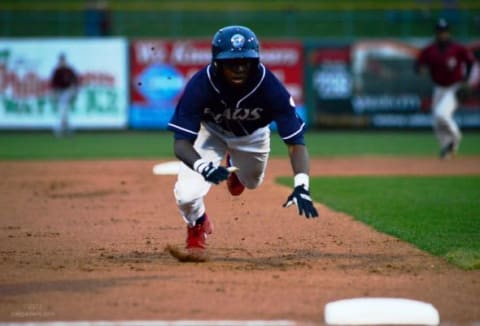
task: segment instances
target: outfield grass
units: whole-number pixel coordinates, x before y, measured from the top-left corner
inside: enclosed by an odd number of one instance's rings
[[[165,132],[80,132],[66,138],[55,138],[52,133],[44,132],[6,132],[0,134],[0,160],[28,160],[95,159],[128,159],[173,158],[173,147],[172,134]]]
[[[48,132],[0,132],[0,160],[16,160],[45,159],[49,160],[68,159],[112,159],[173,158],[172,139],[172,133],[154,131],[150,132],[136,131],[128,132],[80,132],[68,138],[58,139]],[[306,140],[311,157],[357,156],[380,155],[387,156],[436,156],[438,152],[438,146],[432,132],[389,132],[385,131],[359,132],[311,132],[306,134]],[[480,155],[480,133],[466,133],[460,149],[459,155]],[[286,147],[275,132],[272,136],[272,149],[271,156],[276,157],[284,157],[287,153]]]
[[[439,150],[437,142],[432,132],[428,131],[404,132],[406,131],[369,131],[365,132],[359,131],[347,131],[345,132],[336,132],[308,133],[306,137],[307,145],[311,156],[367,156],[374,155],[397,156],[436,156]],[[461,145],[459,155],[480,155],[480,133],[469,133],[464,136],[464,140]]]
[[[386,233],[413,244],[419,248],[437,256],[444,257],[449,261],[465,269],[480,269],[480,176],[457,176],[441,177],[431,176],[405,177],[360,176],[356,177],[316,177],[311,180],[311,192],[315,200],[323,203],[336,210],[344,212],[382,232]],[[291,178],[281,178],[280,182],[291,187]]]

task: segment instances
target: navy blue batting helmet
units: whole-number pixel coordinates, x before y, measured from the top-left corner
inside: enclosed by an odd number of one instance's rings
[[[435,29],[437,32],[448,31],[450,27],[448,22],[447,20],[443,18],[439,18],[436,23],[435,25]]]
[[[246,27],[233,25],[235,26],[228,26],[220,29],[214,36],[212,42],[212,60],[239,59],[259,59],[259,43],[257,38],[253,31]]]

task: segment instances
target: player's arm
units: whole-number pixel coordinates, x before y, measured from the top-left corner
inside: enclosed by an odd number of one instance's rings
[[[206,78],[204,72],[200,72],[195,75],[187,84],[183,94],[180,99],[173,115],[168,125],[168,129],[174,132],[174,138],[173,149],[176,157],[189,167],[203,176],[206,181],[216,184],[227,179],[229,174],[228,170],[224,167],[220,166],[216,166],[210,161],[203,158],[195,149],[193,145],[199,133],[201,122],[201,113],[204,106],[205,98],[205,94],[203,85],[209,81],[203,80]]]
[[[73,81],[72,82],[73,86],[78,90],[80,87],[80,80],[79,76],[75,70],[71,69],[72,77]]]
[[[296,114],[294,105],[290,106],[281,117],[276,119],[279,130],[281,136],[288,148],[288,153],[294,177],[294,189],[283,205],[284,207],[288,207],[292,205],[296,205],[299,215],[303,215],[308,218],[318,216],[318,212],[314,206],[309,190],[309,157],[307,148],[305,144],[303,135],[305,124]]]
[[[194,163],[202,158],[194,148],[192,141],[187,139],[174,139],[174,153],[176,157],[188,166],[193,169]]]
[[[414,66],[414,72],[419,75],[426,75],[428,72],[427,56],[427,52],[426,49],[423,49],[418,55],[415,61]]]
[[[193,145],[193,140],[188,139],[184,139],[175,137],[174,144],[174,152],[176,157],[189,167],[203,176],[205,180],[211,183],[218,184],[223,181],[227,179],[229,175],[229,171],[225,167],[221,166],[215,166],[213,162],[207,160],[201,157],[195,149]]]
[[[296,204],[299,215],[303,215],[308,218],[313,217],[317,217],[318,213],[314,206],[309,190],[309,155],[304,140],[305,123],[297,114],[295,103],[292,97],[283,85],[272,75],[267,71],[266,80],[268,84],[264,87],[270,91],[265,93],[270,94],[267,99],[272,110],[272,117],[278,128],[279,135],[287,146],[292,169],[294,176],[294,189],[283,205],[285,208]]]
[[[422,62],[417,60],[414,65],[414,72],[418,75],[426,75],[428,72],[428,68],[426,64]]]
[[[472,93],[472,87],[470,79],[473,68],[475,62],[475,58],[472,52],[462,46],[459,55],[459,59],[464,66],[463,74],[462,79],[457,88],[455,92],[455,97],[459,103],[463,103],[471,97]]]
[[[468,49],[467,48],[463,48],[463,60],[465,64],[465,70],[463,78],[463,80],[466,84],[469,81],[473,68],[475,62],[475,58],[473,53]]]
[[[279,87],[279,91],[274,98],[281,100],[276,103],[278,106],[274,113],[274,120],[277,124],[279,133],[282,139],[287,146],[291,165],[294,176],[294,189],[282,207],[288,207],[292,205],[296,205],[298,210],[298,215],[303,215],[308,218],[313,217],[317,217],[318,213],[314,206],[309,190],[309,157],[307,149],[304,142],[304,135],[305,124],[302,120],[296,113],[295,103],[292,98],[285,89]]]
[[[294,175],[294,189],[290,196],[287,199],[283,206],[288,207],[294,204],[297,206],[299,215],[303,215],[307,218],[313,218],[318,217],[318,213],[313,203],[309,190],[309,157],[307,149],[304,144],[287,144],[290,161]]]
[[[213,162],[207,160],[201,157],[195,149],[193,145],[193,141],[188,139],[183,139],[175,138],[174,143],[174,152],[176,157],[189,167],[203,176],[205,180],[211,183],[218,184],[223,181],[227,179],[229,175],[229,171],[225,167],[221,166],[215,166]]]
[[[302,173],[308,175],[309,173],[309,157],[307,149],[305,145],[301,144],[287,144],[290,161],[294,175]]]

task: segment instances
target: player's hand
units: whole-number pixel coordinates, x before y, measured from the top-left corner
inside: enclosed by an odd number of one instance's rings
[[[227,179],[229,175],[229,171],[225,167],[221,166],[214,166],[213,162],[203,162],[201,163],[195,167],[195,170],[201,174],[204,178],[207,181],[214,184],[218,184],[223,181]]]
[[[458,102],[459,101],[461,103],[467,100],[472,94],[472,90],[470,86],[465,82],[460,85],[455,92],[455,96]]]
[[[291,195],[287,199],[287,200],[283,205],[283,207],[288,207],[294,204],[297,206],[298,212],[299,215],[303,215],[307,218],[314,218],[318,217],[318,212],[314,206],[309,192],[303,185],[298,185],[300,186],[295,187]]]

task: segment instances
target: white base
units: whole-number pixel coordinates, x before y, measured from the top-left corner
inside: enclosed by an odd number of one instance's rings
[[[161,163],[154,165],[153,170],[153,174],[156,175],[177,175],[180,167],[181,162],[179,161],[171,161],[169,162]]]
[[[181,162],[179,161],[171,161],[169,162],[161,163],[154,165],[153,170],[153,174],[156,175],[176,175],[178,174]],[[236,172],[240,169],[234,166],[231,166],[226,169],[231,173]]]
[[[328,325],[439,325],[440,320],[438,311],[429,303],[407,299],[393,298],[354,298],[331,302],[326,304],[325,309],[325,323]]]

